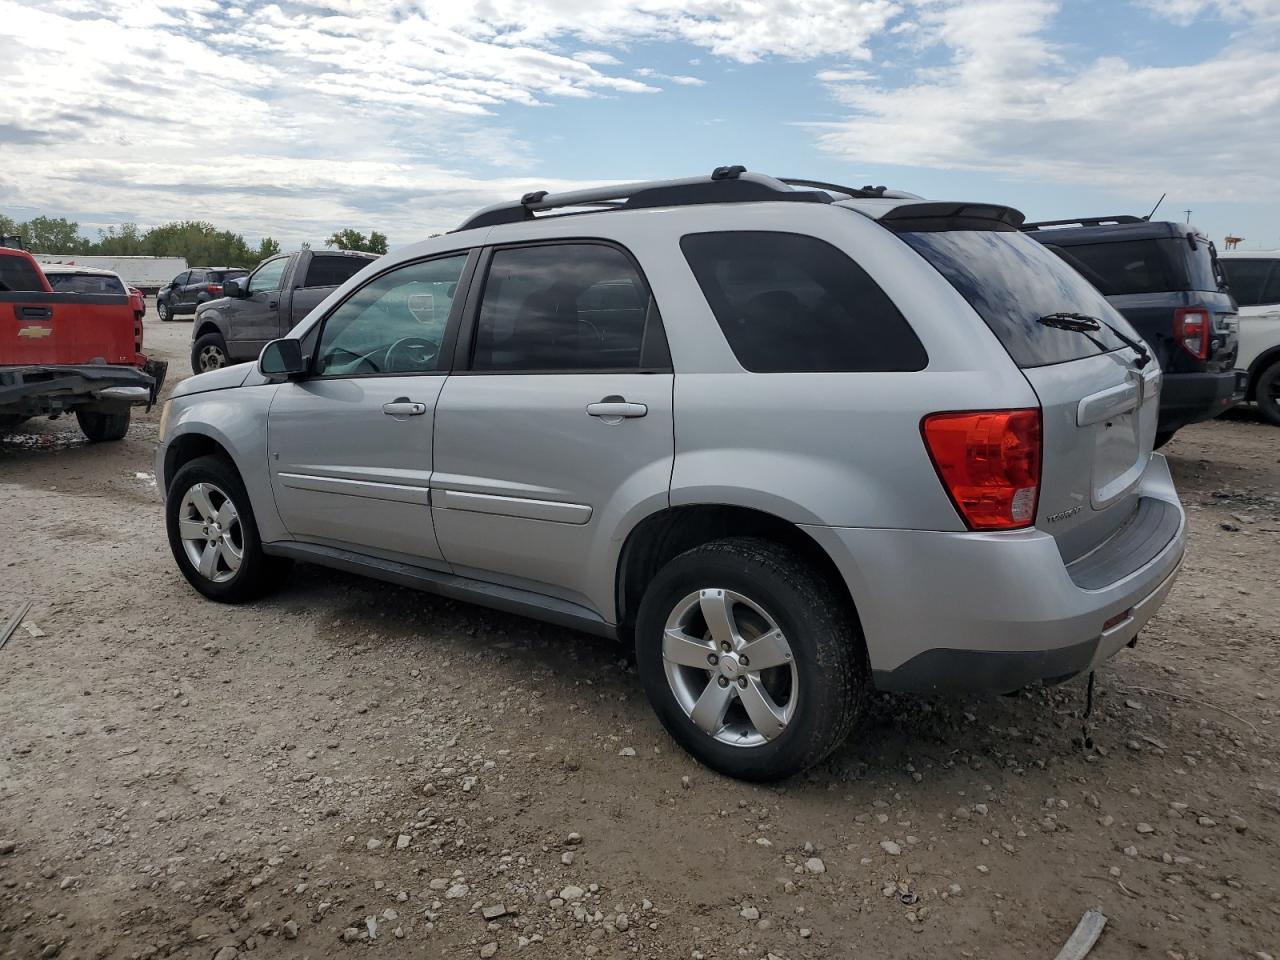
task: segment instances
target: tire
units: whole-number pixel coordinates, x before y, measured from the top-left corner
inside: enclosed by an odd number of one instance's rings
[[[80,410],[75,413],[81,430],[90,442],[119,441],[126,436],[129,428],[131,416],[131,411],[127,409],[118,413],[108,413]]]
[[[158,298],[156,306],[157,315],[160,321],[165,322],[169,322],[174,318],[170,306],[163,300]]]
[[[636,625],[636,663],[645,692],[664,727],[683,748],[707,766],[726,775],[752,781],[784,779],[821,761],[849,736],[870,694],[869,672],[863,639],[850,606],[838,588],[794,551],[760,538],[729,538],[697,547],[669,561],[650,583],[641,602]],[[761,669],[739,659],[749,642],[771,635],[771,626],[780,629],[782,642],[760,650],[776,665]],[[724,628],[712,629],[703,611],[709,609],[713,617],[727,609],[733,626],[728,654],[723,647]],[[712,732],[695,722],[693,715],[708,705],[702,721]]]
[[[191,355],[191,362],[193,373],[198,374],[225,367],[229,363],[229,359],[225,342],[220,334],[216,332],[211,332],[203,335],[194,342]]]
[[[1262,371],[1255,386],[1255,398],[1262,418],[1273,425],[1280,426],[1280,361],[1277,361]]]
[[[236,470],[221,456],[204,456],[191,461],[180,469],[169,486],[165,503],[166,530],[172,553],[179,568],[190,584],[208,599],[231,604],[244,603],[259,597],[279,586],[291,565],[288,560],[269,556],[263,553],[249,496]],[[210,561],[203,571],[199,563]]]
[[[1159,432],[1155,435],[1154,444],[1154,449],[1161,449],[1171,441],[1175,434],[1174,430],[1173,431]]]

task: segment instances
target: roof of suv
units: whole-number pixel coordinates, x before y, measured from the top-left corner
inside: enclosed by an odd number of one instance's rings
[[[1193,225],[1168,221],[1151,221],[1131,216],[1088,218],[1072,221],[1049,221],[1023,224],[1022,229],[1026,232],[1033,233],[1040,241],[1066,244],[1105,241],[1158,239],[1180,239],[1189,236],[1203,238],[1204,234]]]
[[[949,228],[1016,230],[1023,223],[1023,214],[1009,207],[984,203],[927,201],[912,193],[871,186],[856,188],[814,180],[773,177],[748,171],[742,166],[718,167],[708,176],[626,183],[551,194],[547,191],[528,192],[517,201],[495,204],[476,212],[453,232],[567,216],[587,215],[600,212],[718,204],[782,201],[842,206],[857,212],[893,230],[925,230]]]

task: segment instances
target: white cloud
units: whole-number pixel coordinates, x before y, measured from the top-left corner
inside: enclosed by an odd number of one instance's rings
[[[1166,189],[1184,196],[1229,200],[1274,199],[1280,191],[1280,164],[1261,161],[1274,153],[1276,129],[1280,129],[1280,49],[1261,18],[1248,21],[1250,28],[1209,59],[1176,66],[1137,66],[1117,56],[1081,61],[1047,39],[1059,4],[1048,0],[922,0],[919,10],[920,36],[913,40],[949,54],[944,65],[920,68],[911,82],[892,88],[860,80],[849,82],[827,78],[830,91],[853,112],[847,120],[813,126],[822,150],[860,162],[985,171],[1033,180],[1144,190]],[[1237,6],[1250,3],[1275,11],[1277,0],[1238,0]]]

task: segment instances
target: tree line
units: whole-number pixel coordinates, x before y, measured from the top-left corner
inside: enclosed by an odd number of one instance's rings
[[[39,216],[20,223],[0,213],[0,237],[20,236],[26,249],[34,253],[69,255],[184,257],[190,264],[222,265],[250,267],[281,251],[280,243],[266,236],[255,246],[249,244],[242,235],[203,221],[176,221],[148,228],[130,222],[98,231],[97,240],[82,235],[79,223],[62,218]],[[325,244],[345,250],[362,250],[381,254],[387,252],[387,237],[375,230],[366,235],[349,227],[330,235]]]

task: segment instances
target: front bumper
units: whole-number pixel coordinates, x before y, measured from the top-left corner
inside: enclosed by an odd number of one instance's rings
[[[1186,523],[1163,456],[1154,455],[1140,486],[1139,496],[1158,500],[1162,512],[1171,516],[1169,539],[1147,550],[1136,568],[1113,564],[1114,579],[1098,586],[1080,586],[1064,562],[1054,537],[1035,529],[1005,533],[975,533],[804,527],[833,557],[855,600],[877,688],[911,692],[969,691],[1010,692],[1038,680],[1057,681],[1091,670],[1132,641],[1158,609],[1175,581],[1185,547]],[[1115,534],[1117,559],[1122,561],[1125,546]],[[1111,539],[1095,550],[1100,559],[1112,545]],[[1094,572],[1108,565],[1094,563]]]
[[[1184,426],[1214,418],[1244,400],[1247,389],[1247,374],[1229,369],[1220,372],[1169,374],[1164,375],[1160,402],[1158,432],[1171,433]]]

